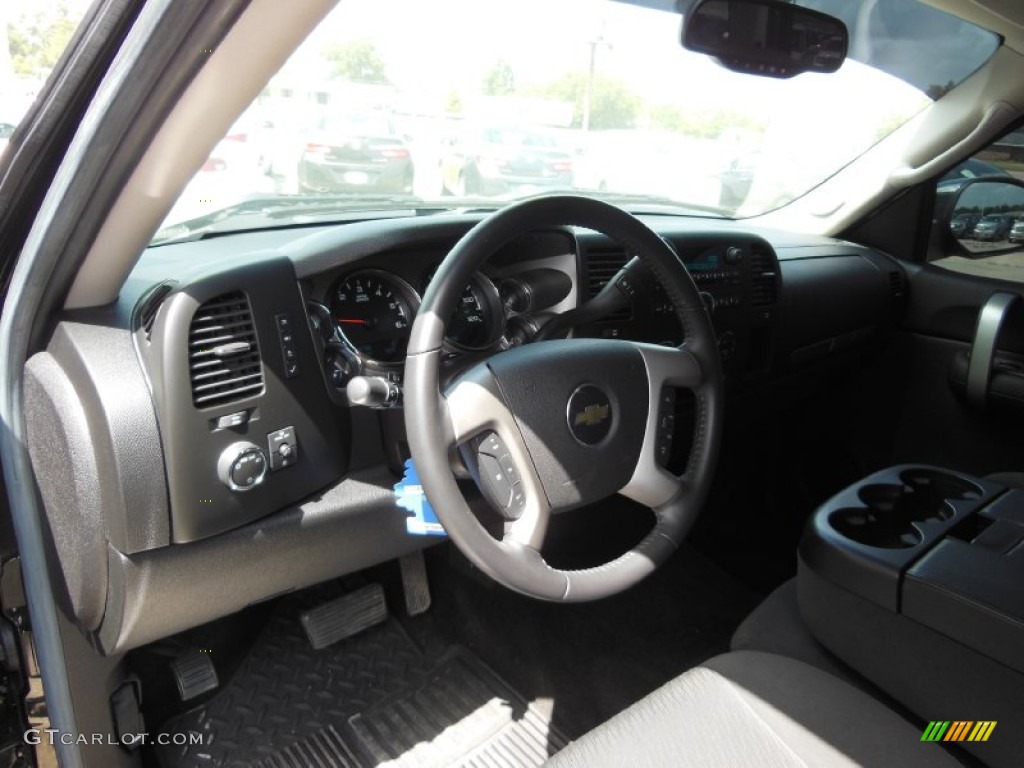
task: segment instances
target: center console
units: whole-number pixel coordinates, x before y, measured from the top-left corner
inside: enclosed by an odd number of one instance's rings
[[[816,511],[800,544],[798,585],[801,613],[814,634],[828,649],[924,721],[996,721],[1003,725],[985,742],[965,740],[959,744],[989,765],[1017,765],[1024,743],[1021,726],[1024,721],[1024,492],[954,471],[925,466],[905,465],[879,471],[836,495]]]

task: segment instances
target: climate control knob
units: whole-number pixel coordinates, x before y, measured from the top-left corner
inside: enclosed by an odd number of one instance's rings
[[[256,487],[263,481],[268,467],[266,455],[260,447],[252,443],[244,441],[240,441],[232,444],[223,451],[218,461],[217,471],[219,479],[233,491],[246,491]]]

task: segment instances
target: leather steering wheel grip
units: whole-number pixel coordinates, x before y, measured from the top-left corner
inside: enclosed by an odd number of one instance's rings
[[[405,421],[410,448],[424,491],[451,539],[469,559],[498,582],[528,596],[554,601],[585,601],[617,593],[640,581],[671,556],[692,524],[707,495],[717,458],[721,432],[723,385],[714,332],[697,289],[677,255],[664,240],[635,217],[619,208],[590,198],[566,195],[534,198],[499,210],[472,228],[448,254],[429,285],[411,329],[404,379]],[[477,520],[462,495],[452,472],[452,452],[459,437],[455,434],[445,397],[439,390],[440,359],[446,323],[470,278],[499,247],[528,231],[561,227],[582,227],[608,235],[640,258],[666,291],[683,326],[685,340],[679,355],[688,357],[690,367],[699,370],[699,380],[692,385],[696,403],[695,434],[688,463],[674,496],[653,506],[657,521],[653,529],[637,546],[616,559],[595,568],[573,571],[553,569],[544,561],[534,544],[513,538],[499,541],[490,535]],[[549,344],[556,353],[559,343],[539,341],[537,348]],[[656,399],[647,404],[656,410]]]

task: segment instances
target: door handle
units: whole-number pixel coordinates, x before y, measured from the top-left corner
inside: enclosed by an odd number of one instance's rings
[[[987,404],[988,393],[997,341],[1002,326],[1011,309],[1021,297],[1017,294],[997,292],[990,297],[979,313],[978,320],[971,349],[966,381],[966,397],[969,404],[983,410]]]

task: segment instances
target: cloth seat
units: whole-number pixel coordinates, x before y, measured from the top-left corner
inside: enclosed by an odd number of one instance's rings
[[[938,744],[920,741],[923,728],[912,724],[854,686],[822,670],[795,659],[758,651],[735,651],[714,658],[671,681],[559,752],[547,764],[556,768],[615,766],[699,766],[703,768],[768,768],[796,766],[851,766],[855,765],[942,768],[960,764]]]
[[[750,650],[776,654],[802,661],[840,678],[872,693],[876,693],[870,685],[833,655],[816,640],[801,616],[797,596],[796,579],[793,578],[779,586],[762,601],[743,621],[732,636],[730,647],[731,651]]]

